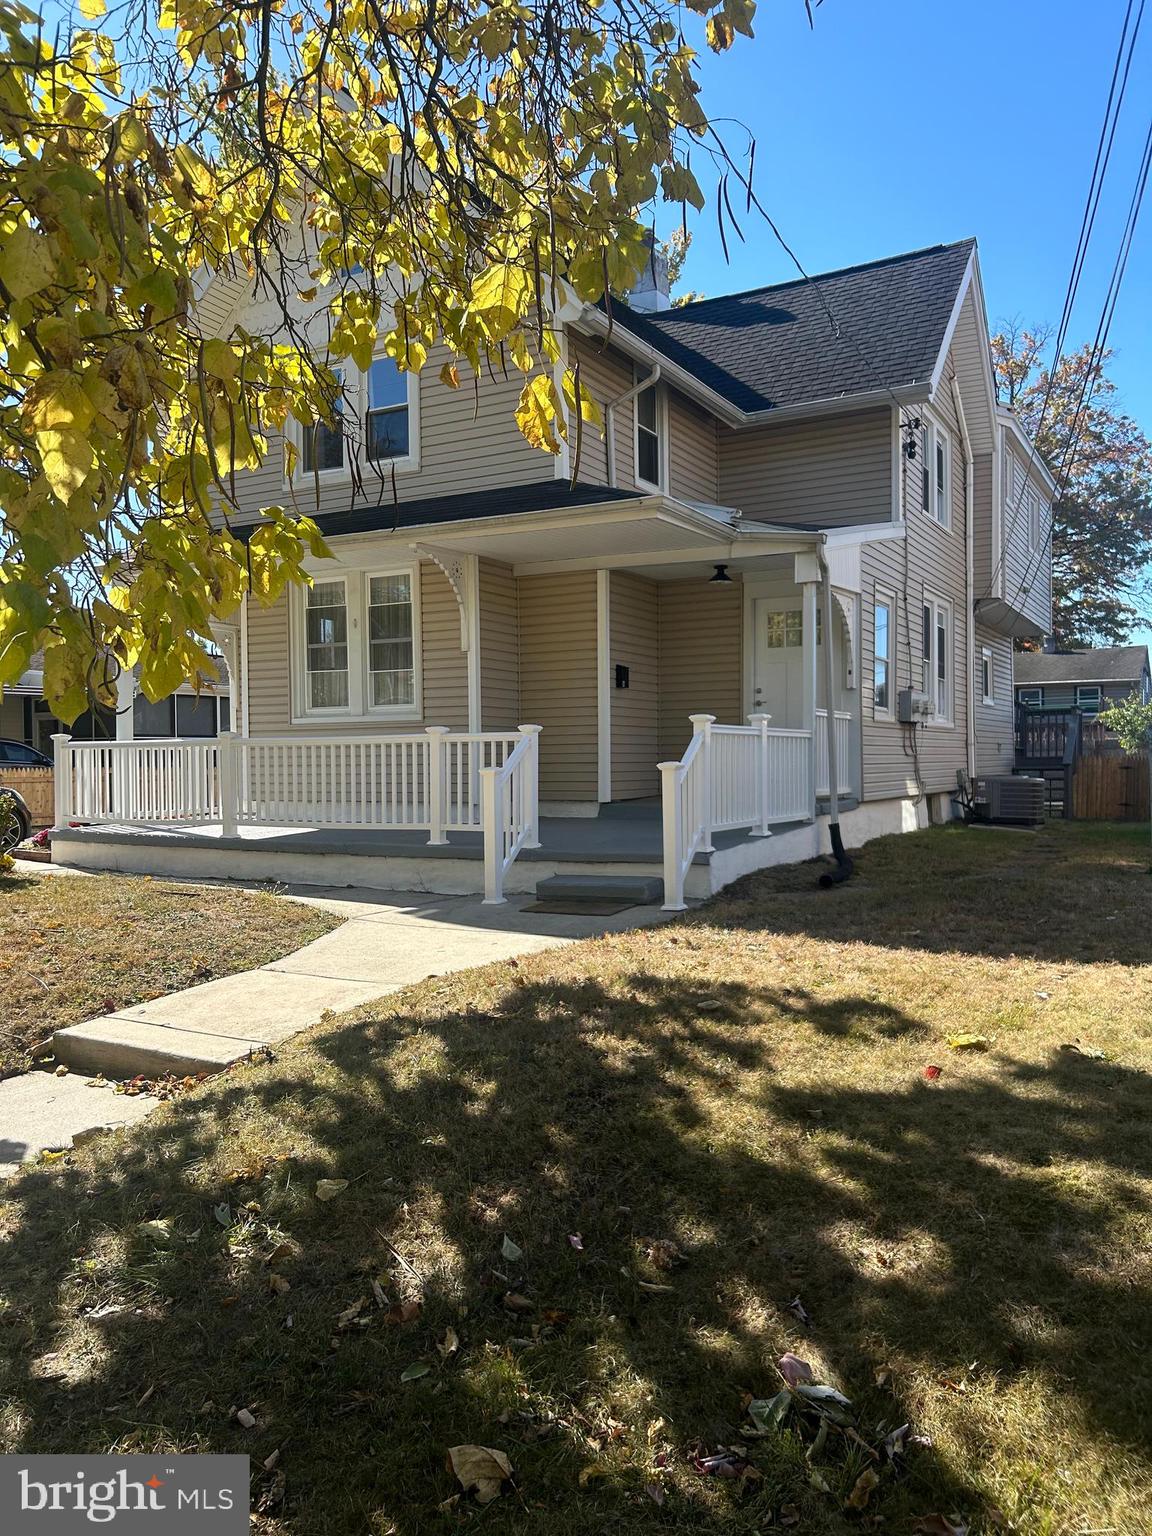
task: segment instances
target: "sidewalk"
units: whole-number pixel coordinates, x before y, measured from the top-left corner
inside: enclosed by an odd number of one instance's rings
[[[299,887],[283,894],[281,899],[304,901],[347,918],[340,927],[287,957],[260,968],[212,981],[55,1032],[54,1054],[77,1075],[74,1080],[36,1071],[0,1084],[0,1177],[44,1150],[69,1146],[76,1135],[137,1119],[158,1101],[83,1088],[79,1080],[100,1073],[109,1078],[213,1073],[265,1047],[273,1047],[320,1020],[325,1013],[346,1010],[429,977],[475,967],[609,932],[656,923],[668,916],[655,907],[635,907],[610,918],[526,913],[518,903],[485,908],[476,897],[437,897],[427,894]]]

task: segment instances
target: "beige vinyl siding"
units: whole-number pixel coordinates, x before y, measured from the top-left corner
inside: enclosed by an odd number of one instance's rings
[[[976,744],[976,766],[979,773],[1010,773],[1014,765],[1014,723],[1013,644],[1011,639],[977,625],[975,631],[973,663],[974,693],[974,724]],[[984,704],[982,686],[982,650],[986,647],[992,651],[993,704]]]
[[[521,577],[517,581],[520,646],[520,704],[524,722],[543,726],[540,748],[540,796],[545,801],[594,802],[598,799],[597,650],[597,596],[594,570]]]
[[[480,559],[478,569],[482,729],[488,730],[512,730],[522,722],[519,718],[519,625],[516,581],[509,566],[489,559]]]
[[[1002,594],[1009,607],[1024,613],[1045,634],[1051,627],[1050,547],[1046,542],[1050,516],[1050,492],[1031,468],[1028,455],[1009,434],[1004,434],[1005,449],[1001,457],[1003,500],[1002,518],[1003,570],[993,592]],[[1040,498],[1040,549],[1033,549],[1025,492],[1030,484]]]
[[[568,335],[569,366],[579,365],[581,386],[595,402],[603,419],[607,404],[631,388],[636,380],[632,361],[614,349],[605,347],[600,340],[570,331]],[[587,422],[583,430],[578,477],[583,482],[591,484],[608,484],[606,441],[603,430]],[[632,488],[634,482],[633,440],[634,422],[632,402],[630,401],[615,410],[616,485]]]
[[[609,574],[609,685],[611,689],[611,768],[613,801],[657,795],[659,788],[659,595],[656,583],[621,571]],[[615,669],[618,664],[629,667],[629,687],[621,689],[615,686]]]
[[[829,527],[892,521],[893,412],[887,406],[873,410],[737,431],[720,427],[720,502],[739,508],[747,517],[785,524],[798,523]]]
[[[659,730],[659,760],[679,759],[693,732],[688,716],[694,713],[712,713],[720,723],[741,723],[742,715],[743,588],[739,581],[716,585],[705,580],[676,580],[659,583],[660,691]]]
[[[933,407],[952,437],[952,529],[944,530],[922,510],[920,459],[910,462],[901,455],[906,532],[902,538],[864,544],[861,553],[862,600],[861,647],[864,664],[861,675],[863,799],[880,799],[917,793],[916,765],[908,745],[908,728],[875,716],[871,660],[874,647],[874,601],[877,584],[895,594],[897,611],[893,703],[900,688],[921,689],[922,607],[925,594],[948,600],[952,606],[951,649],[953,724],[917,726],[915,739],[923,790],[929,794],[955,790],[957,770],[966,767],[966,731],[969,677],[966,571],[964,459],[951,389],[952,365],[949,359]]]
[[[251,601],[248,610],[249,729],[252,735],[272,735],[293,731],[321,735],[338,735],[406,732],[428,723],[466,730],[468,722],[466,657],[460,646],[459,607],[444,574],[431,562],[420,563],[421,653],[423,676],[423,711],[401,719],[307,720],[294,728],[292,718],[291,670],[296,664],[290,637],[289,601],[285,595],[268,608]]]
[[[714,504],[719,501],[719,469],[718,426],[715,417],[674,391],[668,389],[666,393],[668,444],[668,490],[670,495],[687,501]]]
[[[24,741],[24,700],[22,696],[11,697],[5,696],[0,699],[0,737],[12,740]]]

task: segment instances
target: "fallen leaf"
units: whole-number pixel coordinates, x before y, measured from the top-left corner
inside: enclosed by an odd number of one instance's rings
[[[818,1491],[825,1494],[832,1494],[832,1489],[823,1475],[818,1469],[812,1468],[809,1473],[809,1484]]]
[[[795,1386],[800,1383],[810,1383],[814,1381],[814,1375],[811,1365],[791,1352],[786,1352],[777,1362],[778,1369],[789,1386]]]
[[[967,1049],[984,1050],[992,1044],[987,1036],[975,1034],[964,1033],[946,1037],[946,1044],[950,1049],[957,1050]]]
[[[422,1302],[419,1298],[405,1300],[397,1303],[388,1308],[385,1314],[385,1321],[390,1324],[399,1325],[405,1325],[416,1321],[420,1316],[422,1309]]]
[[[343,1179],[318,1179],[315,1186],[315,1197],[322,1202],[330,1201],[344,1192],[348,1187],[348,1181]]]
[[[268,1284],[270,1291],[274,1294],[285,1294],[289,1292],[291,1288],[290,1282],[283,1276],[276,1273],[268,1275]]]
[[[932,1514],[914,1519],[912,1527],[917,1536],[967,1536],[969,1526],[965,1523],[955,1522],[940,1514]]]
[[[568,1242],[576,1251],[583,1251],[583,1243],[581,1235],[577,1233],[569,1235]]]
[[[508,1310],[516,1312],[526,1312],[534,1310],[535,1304],[520,1293],[509,1291],[503,1294],[503,1304]]]
[[[589,1483],[595,1480],[606,1478],[609,1474],[609,1469],[602,1464],[592,1463],[582,1468],[578,1476],[578,1486],[587,1487]]]
[[[214,1207],[214,1215],[216,1220],[224,1227],[230,1226],[232,1222],[232,1213],[229,1205],[225,1203],[221,1203]]]
[[[265,1264],[271,1266],[293,1257],[295,1251],[291,1243],[281,1241],[265,1258]]]
[[[236,1411],[235,1416],[238,1423],[246,1429],[252,1429],[256,1427],[257,1422],[256,1418],[248,1408],[241,1408]]]
[[[358,1318],[366,1303],[366,1298],[360,1297],[352,1304],[341,1312],[337,1318],[337,1327],[341,1329],[347,1328]]]
[[[923,1068],[923,1077],[928,1081],[936,1081],[942,1074],[942,1069],[939,1065],[933,1064],[929,1064]]]
[[[641,1280],[638,1283],[640,1289],[648,1293],[661,1294],[673,1294],[675,1289],[672,1285],[648,1282]]]
[[[644,1239],[645,1254],[657,1268],[666,1270],[671,1269],[684,1261],[685,1257],[675,1242],[667,1239]]]
[[[429,1374],[431,1367],[427,1362],[417,1361],[405,1368],[400,1377],[401,1382],[410,1382],[421,1378]]]
[[[645,1484],[645,1493],[653,1502],[659,1506],[663,1506],[666,1500],[666,1496],[663,1488],[659,1484],[653,1483]]]
[[[797,1525],[800,1520],[800,1512],[797,1506],[792,1503],[781,1506],[779,1514],[779,1522],[782,1527],[791,1527]]]
[[[1098,1060],[1107,1060],[1107,1054],[1102,1050],[1087,1044],[1078,1039],[1072,1042],[1061,1044],[1060,1050],[1080,1055],[1089,1059]]]
[[[502,1247],[503,1258],[511,1263],[517,1263],[523,1256],[523,1250],[508,1236],[504,1234]]]
[[[752,1480],[761,1480],[762,1474],[741,1454],[736,1450],[720,1448],[716,1453],[705,1455],[693,1455],[693,1465],[700,1474],[729,1480],[741,1479]]]
[[[907,1422],[887,1434],[882,1443],[882,1448],[887,1456],[892,1460],[905,1453],[907,1437],[911,1426]]]
[[[812,1325],[812,1319],[803,1304],[798,1294],[788,1303],[787,1308],[800,1322],[805,1327],[809,1329]]]
[[[877,1473],[871,1468],[866,1468],[858,1477],[845,1504],[845,1508],[853,1510],[863,1510],[867,1505],[872,1493],[879,1484],[880,1479]]]
[[[447,1360],[458,1351],[460,1341],[455,1329],[449,1326],[441,1339],[437,1344],[437,1351],[443,1359]]]
[[[143,1235],[160,1244],[168,1244],[172,1239],[172,1224],[170,1218],[156,1218],[139,1224],[138,1230]]]
[[[510,1481],[513,1475],[512,1464],[500,1450],[476,1445],[460,1445],[448,1449],[449,1467],[461,1484],[465,1493],[474,1492],[478,1504],[487,1504],[499,1496],[506,1481]]]

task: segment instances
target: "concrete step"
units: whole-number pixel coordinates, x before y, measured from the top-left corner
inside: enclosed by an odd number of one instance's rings
[[[653,905],[663,900],[664,887],[662,878],[654,876],[632,875],[626,876],[558,874],[537,883],[536,896],[538,901],[604,901],[615,900],[641,905]]]

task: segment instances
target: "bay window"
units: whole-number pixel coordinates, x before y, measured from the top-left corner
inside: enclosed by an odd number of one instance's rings
[[[420,666],[416,638],[419,633],[418,583],[413,569],[384,572],[350,572],[339,577],[316,579],[298,600],[294,668],[294,717],[399,718],[410,720],[419,715]]]

